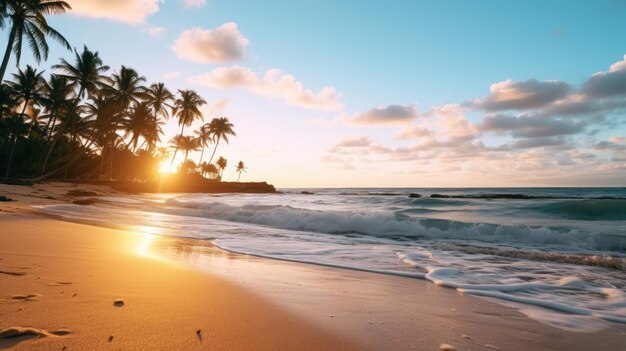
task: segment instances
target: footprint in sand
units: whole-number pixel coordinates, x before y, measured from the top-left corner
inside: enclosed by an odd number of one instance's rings
[[[11,297],[14,300],[31,301],[35,300],[42,295],[34,294],[30,294],[28,295],[15,295]]]
[[[56,282],[48,284],[50,286],[62,286],[69,285],[73,284],[73,282],[65,281],[63,282]]]
[[[10,327],[0,331],[0,339],[8,339],[21,337],[25,336],[42,337],[55,337],[62,336],[70,334],[70,331],[66,329],[61,329],[53,331],[48,331],[43,329],[39,329],[30,327]]]
[[[24,272],[6,271],[1,271],[0,269],[0,274],[3,274],[15,276],[23,276],[27,274]]]

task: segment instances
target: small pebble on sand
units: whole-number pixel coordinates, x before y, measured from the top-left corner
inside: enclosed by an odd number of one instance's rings
[[[118,299],[113,302],[113,305],[117,307],[121,307],[125,305],[125,301],[122,299]]]
[[[457,351],[457,350],[454,346],[447,344],[442,343],[439,347],[439,350],[444,351]]]

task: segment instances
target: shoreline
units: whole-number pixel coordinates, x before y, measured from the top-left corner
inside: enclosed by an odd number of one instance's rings
[[[584,333],[569,332],[544,325],[532,320],[516,310],[479,297],[470,296],[420,280],[368,272],[275,260],[225,252],[205,241],[148,235],[152,239],[141,242],[143,252],[162,263],[178,265],[187,271],[200,271],[194,279],[203,281],[218,278],[289,315],[288,319],[296,318],[303,321],[303,333],[321,329],[337,337],[323,349],[352,347],[356,349],[381,348],[431,350],[436,349],[441,343],[453,345],[459,349],[487,349],[522,350],[530,348],[541,350],[583,350],[591,348],[606,348],[626,342],[626,333],[615,326],[598,332]],[[57,184],[55,201],[14,189],[11,194],[17,198],[18,202],[0,203],[0,222],[10,222],[5,216],[18,217],[28,226],[44,222],[49,224],[59,238],[65,238],[64,228],[85,225],[53,219],[30,213],[30,206],[40,204],[67,203],[59,193],[67,189]],[[106,236],[127,231],[90,226],[94,231]],[[36,241],[51,240],[50,233],[30,233]],[[13,313],[3,312],[0,316],[1,330]],[[89,240],[97,240],[109,251],[111,243],[89,236]],[[69,245],[75,245],[78,238],[74,236],[64,241]],[[10,238],[21,246],[26,238]],[[79,337],[71,333],[69,338],[64,337],[48,339],[74,339]],[[81,310],[74,310],[66,319],[70,320]],[[57,274],[62,274],[62,266],[53,270]],[[7,255],[8,246],[1,251],[2,257]],[[50,189],[55,184],[42,184]],[[125,195],[112,192],[105,195]],[[233,309],[232,315],[242,312]],[[3,300],[2,311],[7,306]],[[5,280],[4,274],[0,274],[0,279]],[[129,348],[139,345],[130,343]],[[7,243],[5,235],[0,238]]]

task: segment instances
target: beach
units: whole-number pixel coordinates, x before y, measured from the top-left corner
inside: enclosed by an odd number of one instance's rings
[[[276,260],[227,252],[212,245],[210,241],[156,235],[148,230],[111,228],[64,221],[33,211],[32,206],[62,204],[85,198],[65,195],[72,189],[94,191],[106,196],[124,198],[124,194],[99,186],[54,182],[31,187],[0,185],[0,194],[18,201],[0,203],[0,330],[11,329],[32,334],[0,339],[0,348],[32,350],[136,349],[303,350],[372,350],[395,349],[435,350],[450,347],[460,350],[610,350],[626,343],[624,324],[607,323],[593,332],[574,332],[544,324],[529,318],[517,309],[414,278]]]

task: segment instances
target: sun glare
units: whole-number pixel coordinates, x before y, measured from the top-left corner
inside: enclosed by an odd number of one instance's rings
[[[162,161],[159,167],[159,173],[164,173],[162,174],[169,173],[174,173],[176,168],[175,167],[175,166],[170,163],[172,162],[166,161]]]

